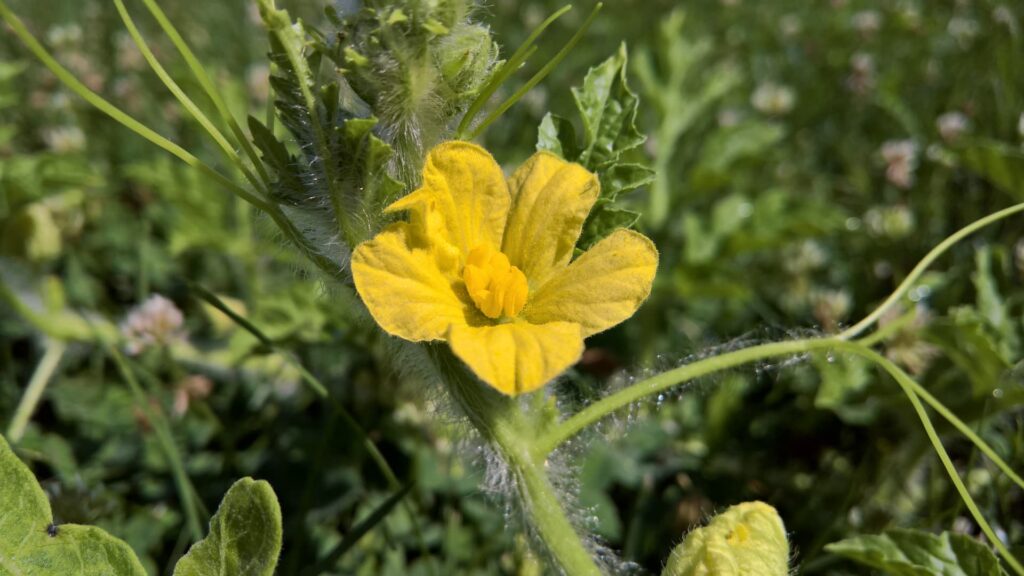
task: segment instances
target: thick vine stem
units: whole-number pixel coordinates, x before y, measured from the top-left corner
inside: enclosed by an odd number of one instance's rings
[[[601,570],[594,561],[592,552],[585,544],[570,521],[545,470],[546,462],[535,447],[533,420],[521,410],[518,402],[488,389],[475,379],[444,347],[430,346],[429,350],[436,366],[454,399],[480,434],[497,450],[515,478],[516,487],[532,525],[559,567],[569,576],[601,576]]]

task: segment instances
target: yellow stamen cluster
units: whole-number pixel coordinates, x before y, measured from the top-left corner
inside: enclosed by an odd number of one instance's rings
[[[522,310],[526,303],[529,291],[527,280],[523,272],[518,268],[511,265],[507,256],[487,245],[479,245],[468,254],[466,264],[463,270],[463,279],[469,295],[480,311],[490,318],[495,319],[502,317],[514,318]]]

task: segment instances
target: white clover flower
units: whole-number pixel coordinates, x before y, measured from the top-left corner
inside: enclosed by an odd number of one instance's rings
[[[891,140],[884,143],[880,150],[880,154],[887,165],[886,176],[888,181],[899,188],[908,189],[914,184],[914,173],[917,167],[919,150],[917,144],[911,140]]]
[[[116,37],[116,49],[115,57],[117,69],[122,73],[128,71],[137,71],[142,70],[145,66],[145,61],[141,52],[136,45],[131,36],[126,33],[119,33]]]
[[[771,115],[780,115],[785,114],[792,110],[796,101],[796,97],[794,91],[787,86],[777,84],[770,82],[766,82],[759,85],[751,96],[751,105],[760,112]]]
[[[969,44],[980,32],[980,26],[978,22],[972,19],[957,16],[950,19],[947,28],[947,33],[951,36],[962,46]]]
[[[183,314],[172,301],[156,293],[140,305],[132,309],[120,326],[121,333],[127,341],[126,348],[129,354],[135,355],[152,346],[166,346],[186,339],[186,334],[183,327],[184,321]]]
[[[850,60],[851,72],[847,79],[847,87],[854,93],[862,96],[873,90],[877,82],[875,61],[872,55],[863,52],[859,52],[852,55]]]
[[[936,121],[936,126],[939,133],[943,140],[950,144],[955,142],[969,130],[970,126],[970,121],[964,114],[958,111],[954,111],[941,114]]]
[[[179,382],[174,391],[173,414],[177,417],[182,417],[188,410],[193,401],[201,400],[207,398],[211,393],[214,385],[213,381],[203,375],[192,374]]]
[[[52,151],[58,154],[66,154],[80,151],[85,148],[86,140],[84,133],[79,127],[73,125],[50,128],[43,131],[42,137],[48,148]]]
[[[1017,27],[1017,21],[1014,13],[1012,9],[1005,5],[999,5],[994,8],[992,12],[992,18],[994,22],[1006,26],[1016,33]]]
[[[1024,139],[1024,112],[1022,112],[1018,119],[1018,123],[1017,127],[1018,133]]]
[[[841,290],[816,290],[812,292],[810,299],[814,316],[825,332],[833,332],[839,327],[839,323],[847,317],[852,305],[852,299],[848,291]]]
[[[882,17],[880,13],[874,10],[865,10],[855,13],[851,18],[851,24],[853,29],[866,36],[875,34],[881,29],[882,23]]]
[[[783,36],[791,38],[799,35],[802,30],[802,22],[799,16],[795,14],[787,14],[780,19],[779,24],[779,29]]]
[[[82,31],[80,25],[74,23],[53,26],[47,30],[46,35],[47,42],[52,45],[56,49],[61,49],[79,43],[82,37]]]

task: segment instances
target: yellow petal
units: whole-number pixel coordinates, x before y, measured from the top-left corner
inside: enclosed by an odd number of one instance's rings
[[[521,315],[529,321],[537,324],[562,321],[578,323],[582,326],[584,337],[606,330],[631,317],[650,293],[658,262],[658,253],[653,243],[643,235],[629,230],[618,230],[598,243],[532,293]]]
[[[443,339],[452,324],[479,323],[480,316],[471,301],[456,292],[458,288],[440,271],[430,250],[417,241],[410,224],[398,223],[390,226],[373,239],[358,246],[353,254],[351,267],[356,288],[376,322],[389,334],[411,341],[422,341]]]
[[[486,150],[469,142],[453,141],[436,146],[429,154],[424,165],[422,187],[388,207],[387,212],[414,210],[414,221],[429,228],[429,234],[444,234],[446,241],[460,249],[463,256],[479,245],[486,244],[496,248],[500,247],[511,202],[511,197],[501,168]],[[437,226],[433,221],[439,218]]]
[[[506,395],[516,395],[533,391],[543,386],[577,362],[583,351],[583,339],[578,325],[562,322],[535,325],[523,322],[516,322],[490,326],[476,327],[454,324],[447,338],[453,351],[480,379]]]
[[[514,265],[524,272],[532,286],[540,286],[556,271],[569,263],[584,222],[599,195],[600,185],[596,176],[577,164],[569,163],[550,153],[540,152],[533,156],[512,175],[508,183],[512,194],[512,208],[505,234],[502,250]]]

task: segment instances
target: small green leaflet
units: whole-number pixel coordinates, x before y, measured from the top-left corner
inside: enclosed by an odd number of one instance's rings
[[[615,206],[619,196],[654,182],[654,173],[648,166],[631,160],[632,156],[643,157],[638,154],[630,154],[643,144],[646,139],[637,129],[635,124],[639,100],[627,83],[627,49],[623,44],[616,54],[587,73],[582,86],[572,90],[582,125],[582,142],[570,120],[549,113],[543,120],[539,128],[537,149],[552,152],[569,161],[576,162],[598,175],[602,187],[600,196],[584,226],[577,249],[584,250],[619,228],[629,228],[635,225],[640,214]]]
[[[750,502],[733,506],[717,516],[706,526],[692,531],[683,543],[674,549],[661,576],[787,576],[789,572],[789,547],[783,522],[774,508],[761,502]]]
[[[55,526],[49,502],[32,473],[15,455],[4,438],[0,436],[0,568],[0,576],[148,576],[135,553],[126,543],[95,527],[68,524]],[[277,498],[268,483],[245,478],[231,487],[210,525],[210,534],[177,563],[174,576],[273,576],[282,544],[282,520]]]
[[[124,542],[95,527],[75,525],[63,525],[52,527],[53,517],[49,502],[32,473],[11,450],[4,438],[0,437],[0,542],[0,575],[43,576],[146,576],[146,572],[130,547]]]
[[[850,559],[858,563],[875,568],[893,576],[1000,576],[1004,573],[991,549],[984,544],[965,535],[944,532],[938,535],[916,530],[894,529],[879,535],[858,536],[827,545],[825,549],[830,552]]]
[[[280,508],[274,492],[267,482],[245,478],[235,483],[224,497],[219,509],[211,520],[209,535],[203,540],[194,545],[175,567],[174,576],[220,576],[224,575],[273,576],[282,544],[282,522]]]

